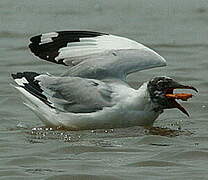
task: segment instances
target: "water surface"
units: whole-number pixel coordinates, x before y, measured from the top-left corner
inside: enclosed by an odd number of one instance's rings
[[[133,0],[129,1],[119,0],[84,0],[64,0],[60,1],[50,0],[38,0],[34,1],[22,0],[18,1],[8,0],[1,0],[0,5],[0,50],[0,83],[0,116],[0,179],[8,180],[15,179],[45,179],[49,180],[60,179],[98,180],[159,179],[207,179],[208,141],[207,121],[208,113],[208,75],[207,71],[208,67],[208,42],[208,3],[204,0],[174,0],[148,0]],[[190,118],[186,117],[177,110],[168,110],[157,119],[152,130],[139,127],[120,129],[70,132],[70,131],[46,129],[36,116],[24,106],[16,91],[9,85],[12,81],[9,74],[13,72],[24,71],[49,72],[57,75],[63,72],[66,68],[39,60],[30,53],[27,47],[31,36],[44,32],[69,29],[86,29],[107,32],[131,38],[140,42],[152,48],[164,56],[168,63],[167,67],[144,71],[133,74],[129,78],[129,82],[135,87],[155,76],[166,75],[174,78],[181,82],[197,87],[200,93],[188,102],[182,103],[190,111]]]

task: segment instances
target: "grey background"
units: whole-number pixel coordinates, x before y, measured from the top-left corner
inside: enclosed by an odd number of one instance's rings
[[[57,179],[93,179],[97,180],[108,179],[207,179],[208,141],[207,121],[208,109],[208,87],[207,74],[208,63],[207,59],[208,53],[208,1],[204,0],[133,0],[129,1],[123,0],[62,0],[58,1],[52,0],[21,0],[17,1],[11,0],[0,0],[0,7],[0,127],[0,179],[46,179],[50,180]],[[129,81],[134,87],[138,87],[143,82],[148,80],[154,76],[165,75],[172,77],[183,83],[197,87],[199,91],[192,100],[182,104],[190,111],[191,117],[187,118],[177,110],[168,110],[158,118],[154,126],[159,127],[155,131],[137,127],[122,129],[91,131],[70,132],[62,130],[57,131],[38,127],[44,126],[35,115],[23,105],[18,93],[9,85],[12,81],[10,76],[12,72],[24,71],[49,72],[53,74],[60,74],[67,68],[39,60],[30,53],[27,47],[31,36],[46,31],[84,29],[106,32],[130,38],[140,42],[152,48],[164,57],[168,63],[168,67],[139,72],[129,76]],[[163,126],[172,130],[162,130]]]

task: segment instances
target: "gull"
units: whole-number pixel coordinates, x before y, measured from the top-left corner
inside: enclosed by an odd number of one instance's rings
[[[139,89],[135,89],[130,86],[127,81],[127,76],[131,73],[147,69],[166,66],[166,62],[164,58],[151,49],[138,42],[122,37],[105,33],[88,31],[61,31],[57,32],[44,33],[33,37],[30,40],[29,48],[34,55],[46,61],[66,66],[67,71],[63,74],[59,76],[55,76],[48,73],[24,72],[18,72],[11,75],[16,83],[15,88],[20,91],[23,96],[24,104],[30,108],[40,119],[47,127],[61,127],[73,130],[95,129],[120,128],[135,126],[151,126],[161,113],[166,109],[177,108],[187,115],[188,113],[183,106],[179,104],[176,99],[180,99],[185,101],[190,98],[193,94],[182,93],[174,94],[174,89],[191,89],[197,92],[197,89],[191,86],[183,85],[168,77],[163,76],[159,77],[155,77],[144,83]]]

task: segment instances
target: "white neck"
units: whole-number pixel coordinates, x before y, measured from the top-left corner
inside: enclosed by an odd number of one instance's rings
[[[143,84],[137,91],[137,98],[135,99],[135,103],[137,103],[137,107],[142,110],[147,111],[154,111],[155,107],[156,109],[158,105],[152,102],[151,97],[150,99],[150,95],[147,88],[147,82]],[[163,112],[162,109],[159,113],[158,111],[159,114]]]

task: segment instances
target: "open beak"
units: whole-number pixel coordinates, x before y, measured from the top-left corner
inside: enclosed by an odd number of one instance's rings
[[[192,94],[188,93],[177,93],[175,94],[173,93],[174,89],[190,89],[195,91],[197,92],[199,91],[195,88],[191,86],[186,86],[178,83],[174,81],[172,85],[171,84],[171,88],[168,88],[165,92],[165,97],[168,98],[170,105],[169,103],[168,108],[177,108],[181,111],[188,116],[189,116],[188,112],[186,111],[184,107],[177,102],[176,99],[179,99],[183,101],[186,101],[193,96]]]

